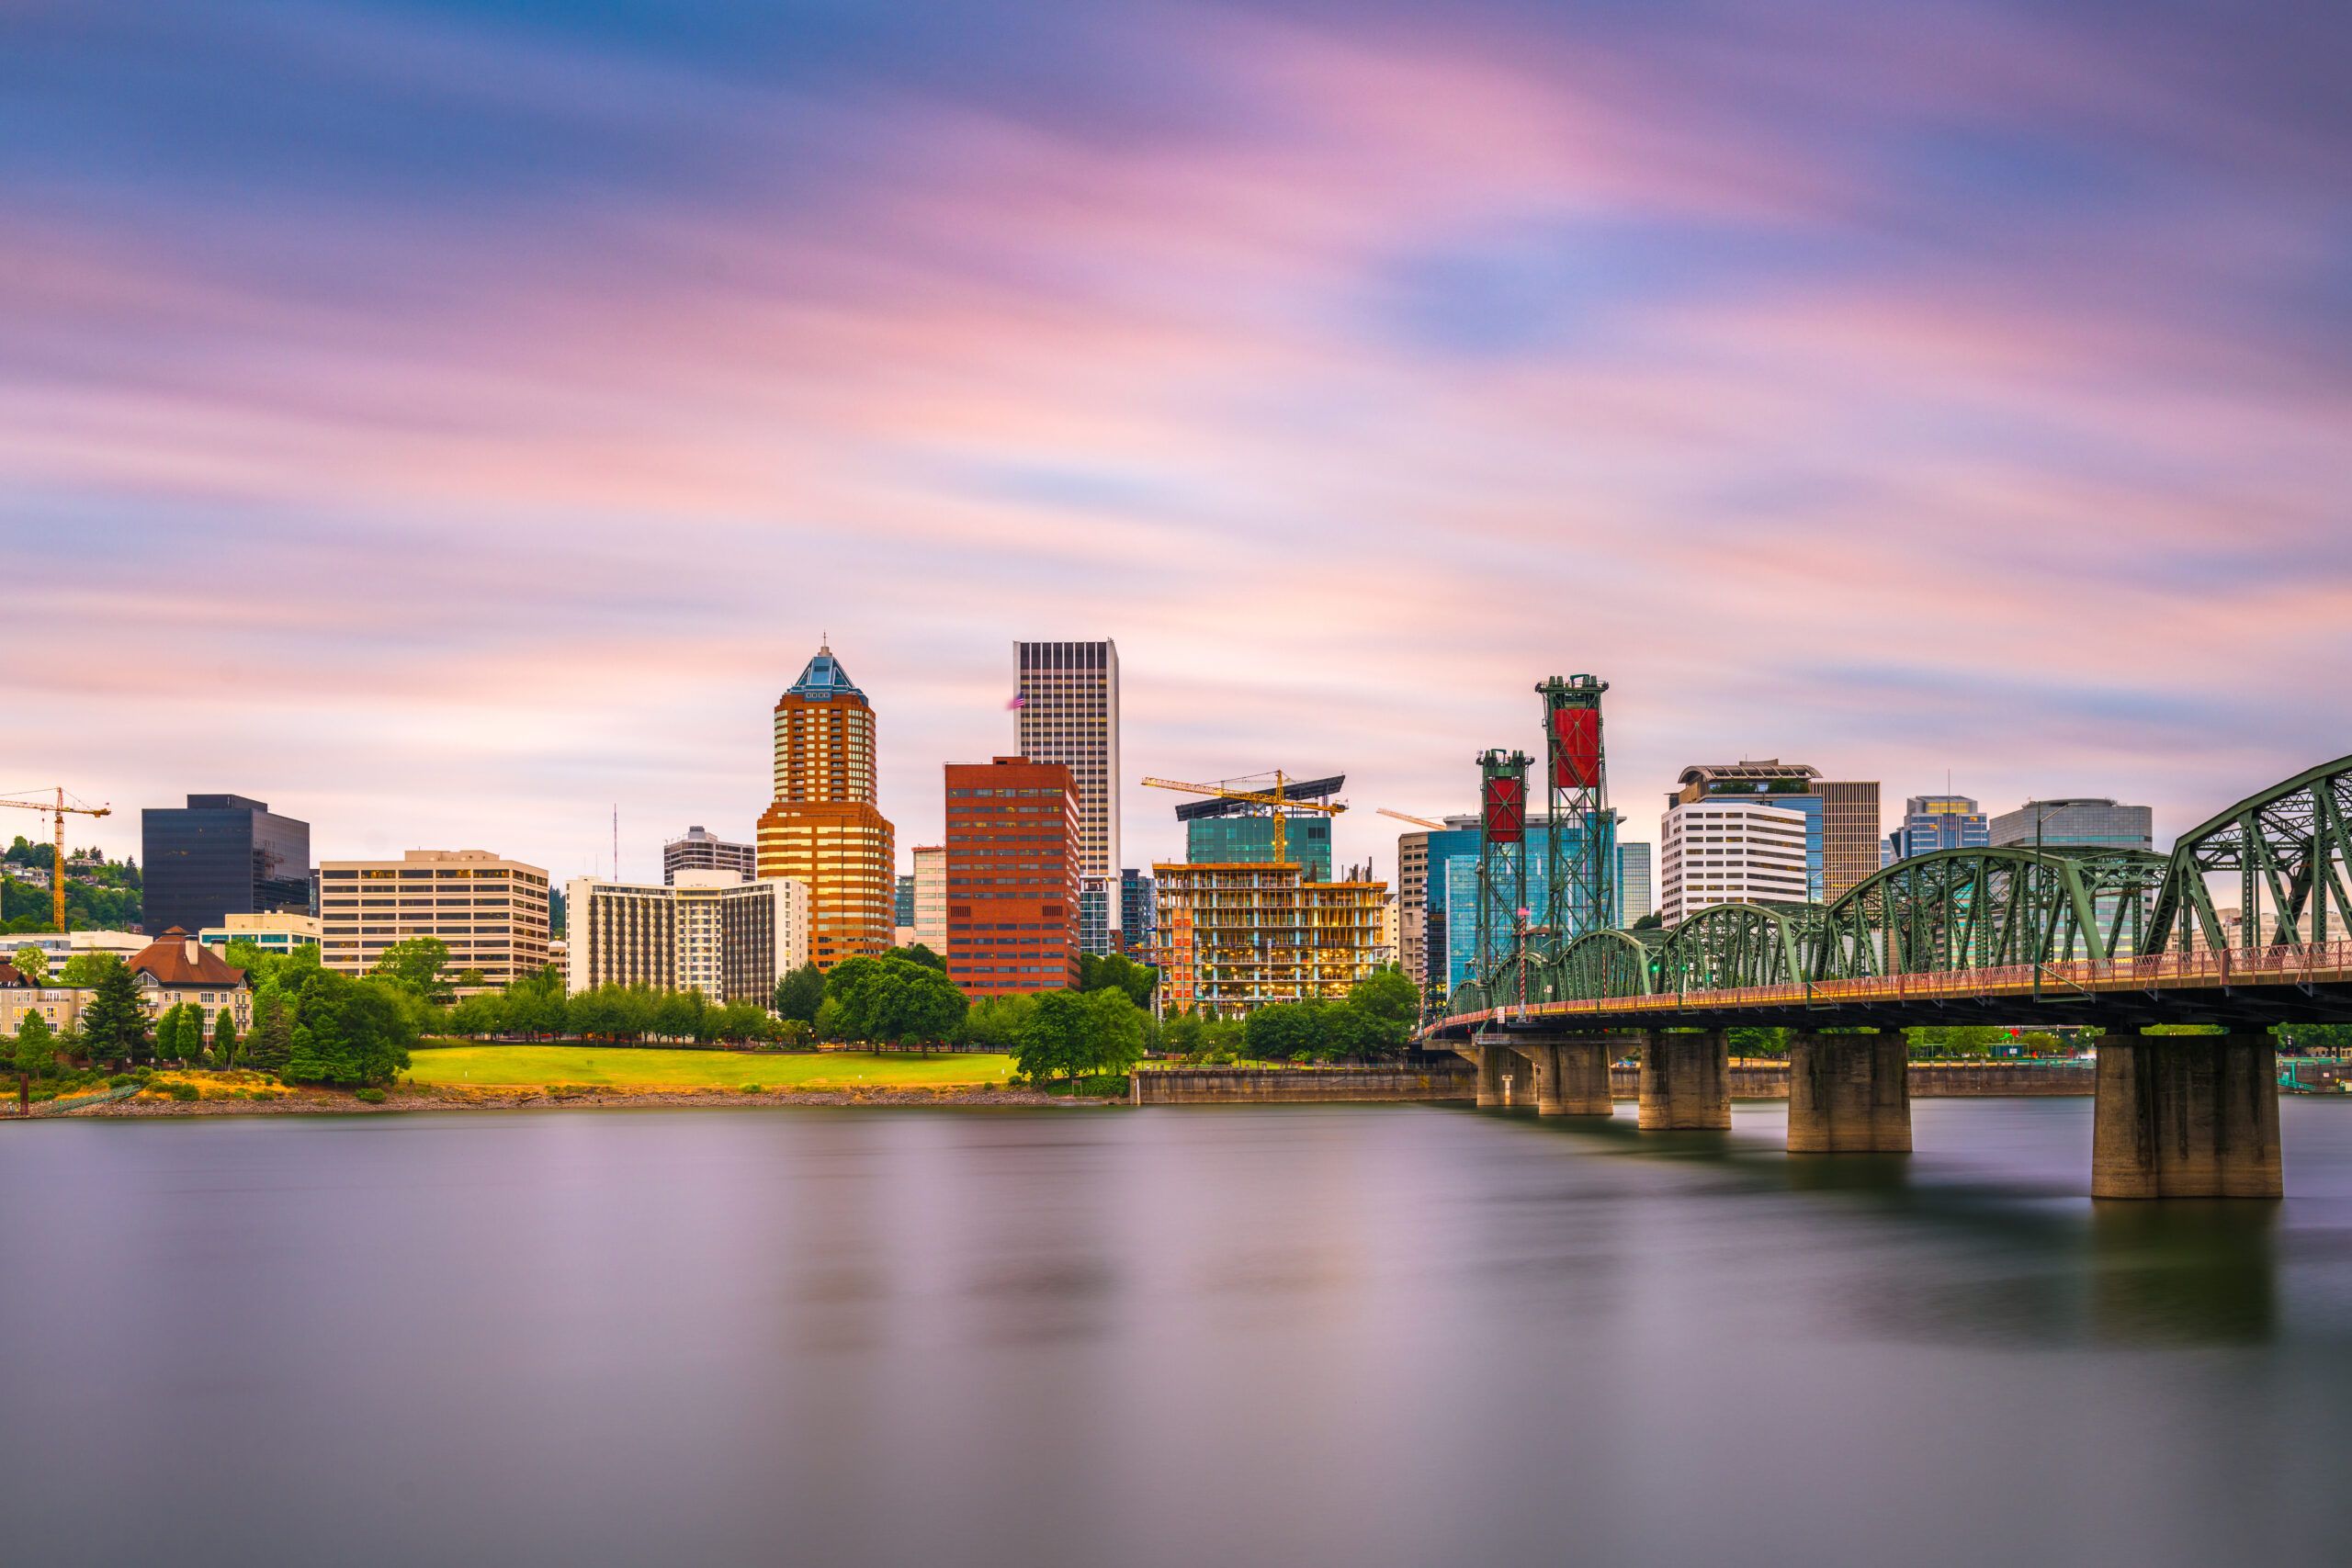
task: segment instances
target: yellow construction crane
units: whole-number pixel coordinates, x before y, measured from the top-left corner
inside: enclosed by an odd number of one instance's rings
[[[1272,807],[1272,861],[1280,863],[1287,860],[1283,823],[1286,811],[1300,811],[1335,817],[1347,809],[1344,804],[1286,798],[1283,791],[1290,781],[1281,771],[1275,771],[1272,791],[1238,789],[1226,784],[1205,784],[1148,777],[1141,779],[1144,785],[1195,794]]]
[[[91,807],[67,804],[67,792],[61,786],[53,786],[41,792],[23,791],[18,794],[53,793],[54,801],[37,801],[0,797],[0,807],[22,808],[51,813],[54,822],[52,880],[53,923],[57,931],[62,934],[67,929],[64,822],[68,813],[96,818],[110,815],[110,806]]]
[[[1433,830],[1444,830],[1446,827],[1444,823],[1397,811],[1388,808],[1375,808],[1378,814]]]

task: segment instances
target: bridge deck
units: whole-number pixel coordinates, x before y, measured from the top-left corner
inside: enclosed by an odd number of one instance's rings
[[[1578,1025],[1597,1030],[1719,1026],[1731,1023],[1850,1025],[1987,1021],[1983,1013],[2030,1024],[2095,1023],[2119,1027],[2152,1022],[2291,1021],[2352,1018],[2352,941],[1943,972],[1515,1005],[1448,1017],[1425,1031],[1430,1038],[1469,1033],[1480,1028]]]

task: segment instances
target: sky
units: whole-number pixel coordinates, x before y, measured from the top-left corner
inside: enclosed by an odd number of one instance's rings
[[[1393,865],[1396,810],[1465,810],[1484,747],[1539,748],[1539,679],[1604,677],[1611,797],[1644,838],[1683,765],[1774,755],[1905,794],[2109,795],[2154,806],[2159,840],[2352,743],[2352,10],[2339,5],[1817,0],[833,3],[0,3],[0,660],[15,690],[0,790],[61,784],[117,813],[68,837],[136,853],[139,807],[231,790],[310,820],[320,856],[483,846],[572,875],[608,866],[616,808],[622,874],[657,876],[661,841],[694,824],[744,837],[768,799],[770,709],[824,636],[877,709],[883,806],[904,849],[939,837],[942,763],[1011,750],[1014,639],[1113,637],[1124,663],[1126,860],[1179,856],[1174,803],[1136,778],[1347,773],[1338,857]]]

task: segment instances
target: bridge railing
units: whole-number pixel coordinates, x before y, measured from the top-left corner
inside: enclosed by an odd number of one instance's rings
[[[2352,939],[2337,942],[2188,952],[2100,960],[2075,960],[1962,970],[1527,1004],[1465,1014],[1445,1020],[1439,1027],[1578,1014],[1671,1016],[1698,1007],[1739,1009],[2018,996],[2039,990],[2046,998],[2118,990],[2218,986],[2269,986],[2352,979]]]

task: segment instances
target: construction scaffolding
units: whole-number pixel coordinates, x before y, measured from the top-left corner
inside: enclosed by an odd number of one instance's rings
[[[1204,1018],[1239,1018],[1270,1003],[1341,999],[1354,984],[1393,960],[1389,888],[1385,882],[1367,879],[1325,882],[1307,881],[1295,863],[1165,863],[1155,864],[1157,929],[1154,956],[1162,972],[1158,997],[1167,1013],[1193,1011]]]

